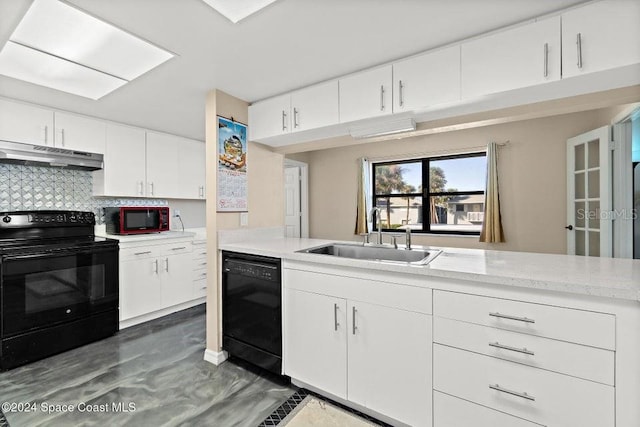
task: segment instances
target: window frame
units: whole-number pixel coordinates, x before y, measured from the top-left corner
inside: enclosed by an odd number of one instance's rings
[[[371,164],[371,173],[372,197],[373,207],[377,206],[376,199],[385,199],[415,197],[422,197],[422,229],[418,230],[412,229],[412,232],[422,234],[460,235],[479,236],[481,231],[445,230],[431,230],[431,225],[430,198],[433,196],[453,196],[476,195],[484,195],[486,190],[479,191],[431,192],[429,183],[431,162],[445,160],[478,157],[486,157],[486,151],[468,153],[408,159],[393,161],[376,162]],[[402,193],[376,194],[376,168],[380,166],[401,165],[410,163],[421,163],[422,171],[422,192],[410,193]],[[392,232],[397,229],[386,228],[382,228],[381,232]],[[377,231],[376,222],[372,226],[372,231]]]

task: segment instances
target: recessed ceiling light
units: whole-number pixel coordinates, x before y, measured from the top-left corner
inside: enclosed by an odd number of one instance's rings
[[[254,13],[264,8],[270,4],[275,2],[277,0],[202,0],[218,12],[234,23],[236,23]]]
[[[65,77],[59,74],[62,70],[76,70],[75,74],[68,76],[68,80],[74,82],[83,81],[71,93],[96,99],[101,97],[121,86],[121,81],[127,82],[132,80],[172,58],[173,54],[114,26],[58,0],[35,0],[9,39],[22,49],[12,46],[0,52],[0,74],[61,90],[68,85],[60,83]],[[22,60],[21,64],[29,63],[40,68],[22,76],[17,73],[21,66],[11,66],[8,58],[1,58],[3,54],[21,55]],[[96,88],[90,87],[91,76],[94,76]],[[51,74],[51,83],[46,83],[50,71],[56,75]],[[55,63],[59,64],[50,69],[46,67]],[[102,88],[102,92],[97,92],[96,87]],[[85,71],[79,71],[78,67],[85,68]],[[25,50],[35,50],[27,54]],[[112,84],[104,84],[111,79]],[[75,67],[62,62],[72,63]]]

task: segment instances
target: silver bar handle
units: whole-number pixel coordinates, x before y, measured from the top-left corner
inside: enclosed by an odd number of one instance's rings
[[[169,257],[165,258],[165,272],[169,273],[169,258],[167,258]]]
[[[154,273],[157,274],[158,274],[158,270],[159,268],[158,264],[158,260],[156,259],[153,264],[154,264]]]
[[[355,306],[353,306],[352,309],[352,320],[353,318],[352,327],[352,334],[354,335],[356,334],[356,330],[358,329],[356,325],[356,316],[357,310]]]
[[[402,107],[404,106],[404,101],[403,90],[404,86],[401,79],[400,81],[399,79],[399,106]]]
[[[298,128],[299,124],[298,121],[298,117],[299,111],[294,106],[293,113],[294,128]]]
[[[525,399],[527,400],[534,401],[536,400],[534,396],[532,396],[525,392],[519,393],[521,392],[516,392],[511,390],[500,387],[498,384],[492,385],[490,383],[489,388],[497,391]]]
[[[44,141],[45,145],[48,145],[48,125],[45,125],[44,130]]]
[[[516,316],[502,314],[497,312],[490,312],[489,315],[490,316],[503,319],[518,321],[528,323],[535,323],[535,320],[524,317],[520,317]]]
[[[62,147],[66,146],[65,145],[65,132],[64,127],[61,131],[61,139]]]
[[[138,189],[139,187],[138,191],[139,195],[142,195],[143,193],[143,183],[144,182],[140,181],[138,183]]]
[[[182,246],[183,247],[179,247],[171,248],[172,251],[174,251],[186,249],[186,247]]]
[[[154,183],[152,182],[149,183],[150,187],[150,195],[154,196]]]
[[[545,43],[544,46],[544,77],[547,78],[549,73],[548,72],[548,43]]]
[[[579,33],[578,32],[576,41],[577,49],[577,65],[579,69],[582,69],[583,65],[582,56],[582,46],[581,33]]]
[[[380,110],[383,111],[385,110],[384,95],[385,94],[384,85],[381,85],[380,88]]]
[[[488,345],[495,348],[511,351],[529,355],[534,356],[535,354],[534,352],[529,350],[526,348],[518,348],[506,345],[501,344],[498,342],[489,342]]]
[[[338,304],[336,303],[334,303],[334,331],[337,331],[338,329],[339,324],[338,321],[338,313],[337,315],[338,309]]]
[[[143,252],[137,252],[133,254],[137,256],[149,254],[153,253],[150,251],[145,251]]]
[[[287,129],[285,121],[286,119],[286,113],[283,109],[282,111],[282,129],[283,133]]]

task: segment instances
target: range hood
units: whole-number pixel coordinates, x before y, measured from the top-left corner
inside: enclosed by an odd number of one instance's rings
[[[83,152],[59,148],[4,141],[0,141],[0,163],[8,163],[26,165],[46,166],[89,171],[98,170],[103,168],[103,155],[101,154]]]

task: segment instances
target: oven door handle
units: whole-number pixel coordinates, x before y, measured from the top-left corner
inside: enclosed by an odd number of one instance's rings
[[[3,261],[13,261],[30,260],[44,258],[49,258],[72,255],[89,255],[115,251],[117,253],[117,248],[109,248],[106,247],[102,248],[96,248],[79,250],[75,250],[72,248],[67,248],[48,252],[32,253],[28,254],[6,255],[3,257]]]

